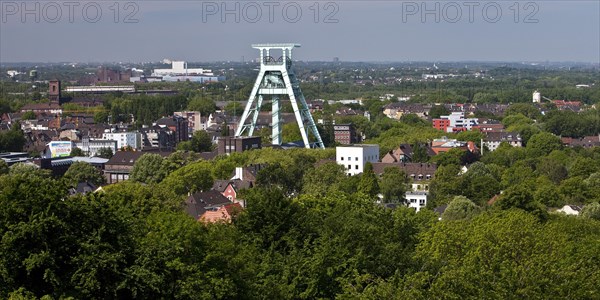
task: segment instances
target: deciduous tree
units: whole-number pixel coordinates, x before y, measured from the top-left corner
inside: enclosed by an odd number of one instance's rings
[[[368,161],[365,165],[363,173],[360,176],[360,180],[358,186],[358,192],[361,192],[371,197],[376,196],[379,192],[379,188],[377,176],[374,173],[372,164]]]
[[[208,152],[212,151],[213,147],[212,139],[208,132],[203,130],[199,130],[195,132],[194,133],[190,142],[191,150],[197,152]]]
[[[548,154],[554,150],[558,150],[562,148],[562,143],[560,138],[550,133],[545,132],[541,132],[533,135],[529,140],[527,144],[527,150],[530,157],[540,157]]]
[[[446,209],[442,215],[442,220],[459,220],[470,219],[479,213],[481,209],[477,205],[467,198],[463,196],[455,196],[453,200],[449,203]]]
[[[73,147],[71,151],[69,155],[69,156],[76,157],[81,157],[86,156],[82,149],[81,149],[77,147]]]
[[[143,155],[135,162],[132,170],[130,175],[130,179],[148,184],[157,183],[161,181],[172,171],[177,167],[166,160],[159,154],[148,153]]]
[[[215,112],[216,108],[216,105],[214,101],[207,97],[197,96],[190,100],[187,109],[191,111],[199,111],[203,116],[207,116]]]
[[[99,170],[90,164],[85,162],[74,162],[69,168],[63,177],[67,185],[74,187],[81,182],[88,182],[98,186],[104,183],[105,179]]]
[[[112,149],[107,147],[103,147],[105,148],[102,148],[98,151],[97,156],[103,158],[110,159],[114,154]]]
[[[407,179],[406,175],[403,171],[396,167],[386,167],[383,172],[380,184],[381,192],[383,196],[383,201],[387,203],[403,203],[405,200],[405,195],[407,188]]]
[[[600,205],[598,202],[594,202],[584,206],[581,212],[581,216],[585,218],[591,219],[600,220]]]

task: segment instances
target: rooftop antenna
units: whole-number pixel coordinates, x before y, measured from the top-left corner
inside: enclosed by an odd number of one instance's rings
[[[290,43],[282,43],[278,44],[253,44],[252,47],[260,51],[260,70],[235,134],[235,136],[240,136],[245,135],[252,136],[257,122],[263,100],[266,97],[270,97],[272,102],[272,144],[277,145],[281,145],[282,141],[281,137],[282,123],[280,116],[280,96],[288,96],[290,100],[300,131],[304,144],[305,148],[324,148],[324,145],[300,88],[299,82],[292,68],[292,49],[301,45]],[[277,59],[273,58],[270,54],[270,50],[282,50],[282,56]],[[309,132],[315,141],[309,142]]]

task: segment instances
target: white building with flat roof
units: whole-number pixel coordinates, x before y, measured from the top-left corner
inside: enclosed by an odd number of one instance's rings
[[[105,139],[96,139],[84,138],[80,141],[75,143],[75,147],[79,148],[86,154],[91,157],[98,155],[102,148],[109,148],[113,154],[117,152],[117,141],[113,140]]]
[[[411,208],[415,209],[416,212],[418,212],[427,205],[427,200],[428,192],[422,191],[407,191],[405,195],[406,201],[407,206]]]
[[[73,86],[71,87],[67,87],[63,90],[66,92],[72,92],[93,93],[99,93],[118,92],[131,93],[135,92],[135,86]]]
[[[446,131],[449,132],[459,131],[463,128],[469,131],[472,130],[473,127],[478,126],[478,118],[465,118],[464,112],[453,112],[449,115],[445,116],[440,116],[441,119],[448,119],[450,123]]]
[[[362,173],[364,171],[364,167],[367,162],[375,163],[379,161],[379,145],[373,144],[363,144],[361,145],[356,145],[344,146],[336,147],[336,162],[339,164],[344,166],[348,175],[354,175]]]
[[[121,149],[125,147],[130,146],[134,149],[141,149],[142,145],[141,132],[105,132],[102,137],[106,140],[113,140],[117,141],[117,149]]]
[[[152,75],[153,76],[159,76],[182,75],[196,75],[213,76],[213,72],[209,69],[195,68],[187,68],[187,62],[183,61],[172,61],[172,69],[154,69]]]

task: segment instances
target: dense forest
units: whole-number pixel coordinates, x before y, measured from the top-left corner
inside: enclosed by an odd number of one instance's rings
[[[63,178],[52,178],[45,171],[24,165],[0,168],[0,298],[31,299],[38,297],[65,298],[281,299],[300,298],[380,299],[483,298],[556,298],[585,299],[598,297],[600,279],[597,241],[600,237],[600,165],[600,151],[565,149],[538,133],[524,149],[506,147],[483,157],[463,174],[457,177],[458,165],[448,163],[439,168],[432,185],[436,205],[447,202],[448,207],[441,217],[430,210],[415,211],[404,207],[389,209],[373,201],[375,193],[385,194],[385,202],[401,203],[406,175],[390,169],[379,179],[370,171],[349,178],[336,163],[315,163],[334,154],[332,150],[283,150],[263,149],[219,158],[213,162],[198,160],[193,154],[178,152],[164,159],[152,154],[135,164],[132,180],[104,187],[104,191],[80,196],[69,196],[67,188],[82,179],[101,181],[101,177],[93,176],[95,169],[74,164]],[[227,178],[235,166],[267,162],[268,167],[259,172],[256,187],[242,193],[248,205],[228,223],[204,224],[183,213],[183,202],[188,193],[209,188],[214,179]],[[580,218],[548,212],[546,207],[568,203],[587,203]],[[501,189],[505,190],[495,204],[489,205],[485,202]]]
[[[600,148],[565,147],[559,137],[581,137],[600,133],[600,95],[598,69],[576,68],[572,70],[509,66],[483,66],[479,69],[440,64],[444,72],[465,75],[441,81],[418,81],[422,74],[432,72],[423,65],[331,64],[297,63],[304,93],[311,99],[363,99],[363,104],[350,106],[370,113],[371,117],[334,115],[340,104],[326,105],[314,117],[342,123],[352,122],[367,137],[366,143],[379,143],[381,156],[405,142],[416,148],[441,136],[479,143],[484,135],[479,132],[444,133],[433,129],[431,123],[409,113],[394,121],[382,114],[383,107],[396,100],[379,100],[386,93],[412,96],[410,103],[452,102],[511,103],[503,115],[494,117],[509,131],[521,134],[523,148],[502,144],[495,150],[476,153],[454,150],[431,157],[421,149],[412,161],[437,163],[437,172],[429,184],[428,206],[417,213],[402,204],[411,179],[397,168],[386,168],[379,177],[368,163],[363,174],[348,177],[343,167],[334,163],[335,149],[258,149],[205,161],[192,150],[205,151],[206,136],[196,136],[168,157],[147,153],[135,163],[130,180],[102,187],[102,191],[74,196],[69,190],[82,180],[101,186],[105,179],[97,169],[84,163],[74,163],[63,177],[54,177],[48,172],[26,164],[7,165],[0,159],[0,298],[15,299],[334,299],[596,299],[600,297]],[[143,87],[150,89],[178,89],[178,95],[163,96],[107,94],[102,107],[93,111],[96,122],[131,122],[140,127],[182,108],[212,113],[218,101],[244,100],[249,93],[254,66],[241,64],[222,70],[228,81],[202,85],[186,82],[172,84],[158,83]],[[247,205],[228,222],[214,223],[199,222],[184,212],[185,200],[190,194],[211,189],[215,180],[230,179],[236,167],[263,164],[252,189],[242,190],[239,196]],[[0,113],[14,112],[27,103],[43,103],[45,85],[1,80],[0,85]],[[543,114],[531,103],[531,92],[537,89],[551,99],[582,100],[583,112],[563,111],[545,102]],[[17,151],[25,141],[18,125],[0,134],[0,151]],[[555,211],[566,204],[584,206],[579,216],[568,216]],[[333,145],[332,127],[318,126],[326,144]],[[283,132],[285,141],[297,138],[297,127],[285,125]],[[225,114],[237,114],[241,110],[234,101],[225,106]],[[81,108],[65,103],[66,115]],[[437,105],[431,109],[438,114],[448,112]],[[433,209],[448,205],[440,216]],[[61,74],[59,66],[46,75]],[[483,77],[470,76],[487,68]],[[68,76],[79,76],[75,68]],[[582,83],[590,88],[575,88]]]

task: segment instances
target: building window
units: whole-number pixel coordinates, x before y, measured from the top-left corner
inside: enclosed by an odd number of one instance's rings
[[[344,159],[344,157],[341,157],[341,161],[345,160]]]
[[[355,157],[355,161],[358,161],[358,157]]]
[[[351,168],[351,165],[348,165],[348,170],[352,169]]]
[[[358,170],[359,169],[359,165],[355,165],[355,169]]]

